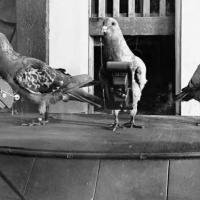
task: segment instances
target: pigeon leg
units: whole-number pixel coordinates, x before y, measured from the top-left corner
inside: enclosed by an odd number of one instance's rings
[[[113,132],[116,132],[117,128],[118,128],[122,127],[119,125],[119,116],[118,118],[119,114],[119,110],[114,110],[114,122],[115,123],[111,124],[112,129],[113,127]]]
[[[50,106],[46,105],[46,102],[42,102],[40,106],[39,107],[39,112],[41,116],[42,117],[38,117],[36,120],[32,120],[32,121],[27,123],[23,123],[22,126],[37,126],[46,125],[48,122],[48,115],[49,107]]]
[[[39,125],[46,125],[48,123],[48,119],[49,115],[48,116],[49,110],[49,105],[45,105],[47,104],[43,105],[45,106],[45,108],[43,112],[40,114],[43,116],[38,118]]]
[[[130,121],[122,125],[125,127],[130,128],[144,128],[144,126],[140,125],[136,125],[135,122],[135,118],[137,111],[137,106],[135,106],[130,112],[131,117]]]
[[[38,118],[38,122],[39,124],[38,125],[46,125],[48,123],[48,119],[49,105],[47,105],[45,101],[43,101],[39,108],[40,115],[41,115],[43,116]],[[35,125],[37,125],[37,122],[36,123]]]
[[[44,120],[47,124],[48,123],[49,113],[49,105],[47,105],[46,108],[46,110],[44,114]]]

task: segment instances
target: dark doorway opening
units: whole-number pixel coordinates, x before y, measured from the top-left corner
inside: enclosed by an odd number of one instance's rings
[[[174,35],[169,35],[167,36],[126,36],[125,38],[131,50],[144,61],[147,67],[147,78],[148,82],[143,91],[143,93],[140,103],[139,101],[138,112],[140,114],[165,115],[171,115],[175,114],[175,107],[173,99],[174,94],[175,90],[175,39]],[[100,47],[99,38],[95,38],[96,43],[94,51],[94,64],[95,68],[94,71],[94,75],[95,79],[98,79],[98,73],[101,63],[101,49]],[[94,91],[95,95],[102,97],[102,92],[100,86],[95,86]]]

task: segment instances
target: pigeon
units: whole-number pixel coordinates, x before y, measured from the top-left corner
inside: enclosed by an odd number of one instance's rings
[[[88,100],[86,99],[92,96],[86,94],[83,98],[79,97],[84,93],[85,94],[82,90],[77,90],[88,85],[92,82],[92,78],[85,74],[74,76],[65,73],[64,69],[55,69],[51,67],[44,62],[35,58],[23,56],[16,52],[13,48],[4,34],[0,32],[0,75],[11,87],[11,88],[23,98],[28,100],[28,101],[38,105],[39,114],[41,115],[33,125],[45,125],[48,121],[48,113],[50,104],[54,104],[60,101],[68,102],[66,101],[71,99],[66,97],[70,95],[70,94],[77,98],[81,99],[81,101]],[[91,103],[94,98],[92,99],[85,102]],[[101,106],[99,104],[94,102],[93,105]],[[73,92],[74,88],[76,90]]]
[[[142,92],[147,82],[146,75],[146,66],[143,61],[139,57],[135,56],[128,46],[125,40],[121,30],[118,23],[116,19],[109,17],[103,20],[102,28],[103,38],[103,46],[104,44],[103,53],[103,64],[100,69],[99,73],[99,77],[101,81],[103,89],[106,83],[108,83],[108,79],[106,69],[105,71],[105,66],[108,61],[115,61],[128,62],[132,63],[131,69],[132,77],[132,108],[130,111],[130,117],[131,115],[130,121],[124,124],[125,127],[134,128],[142,128],[143,126],[136,125],[135,121],[135,117],[137,113],[137,109],[138,103],[139,102],[141,98]],[[119,117],[118,117],[120,110],[115,110],[113,111],[114,115],[114,123],[112,126],[114,132],[119,126],[120,128],[119,121]]]
[[[200,65],[198,65],[198,66],[192,77],[187,86],[182,89],[180,93],[175,96],[175,101],[188,101],[192,99],[194,99],[198,101],[200,101]]]

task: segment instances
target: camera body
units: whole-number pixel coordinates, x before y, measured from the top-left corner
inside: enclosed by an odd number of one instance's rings
[[[110,61],[106,63],[105,70],[108,76],[109,81],[108,82],[105,86],[104,90],[105,106],[109,109],[113,109],[128,110],[132,109],[132,76],[131,69],[132,63],[128,62],[113,62]]]

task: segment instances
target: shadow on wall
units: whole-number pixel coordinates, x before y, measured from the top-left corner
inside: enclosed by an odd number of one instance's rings
[[[16,47],[16,0],[0,0],[0,32],[4,33],[7,37],[14,47],[15,49]]]

